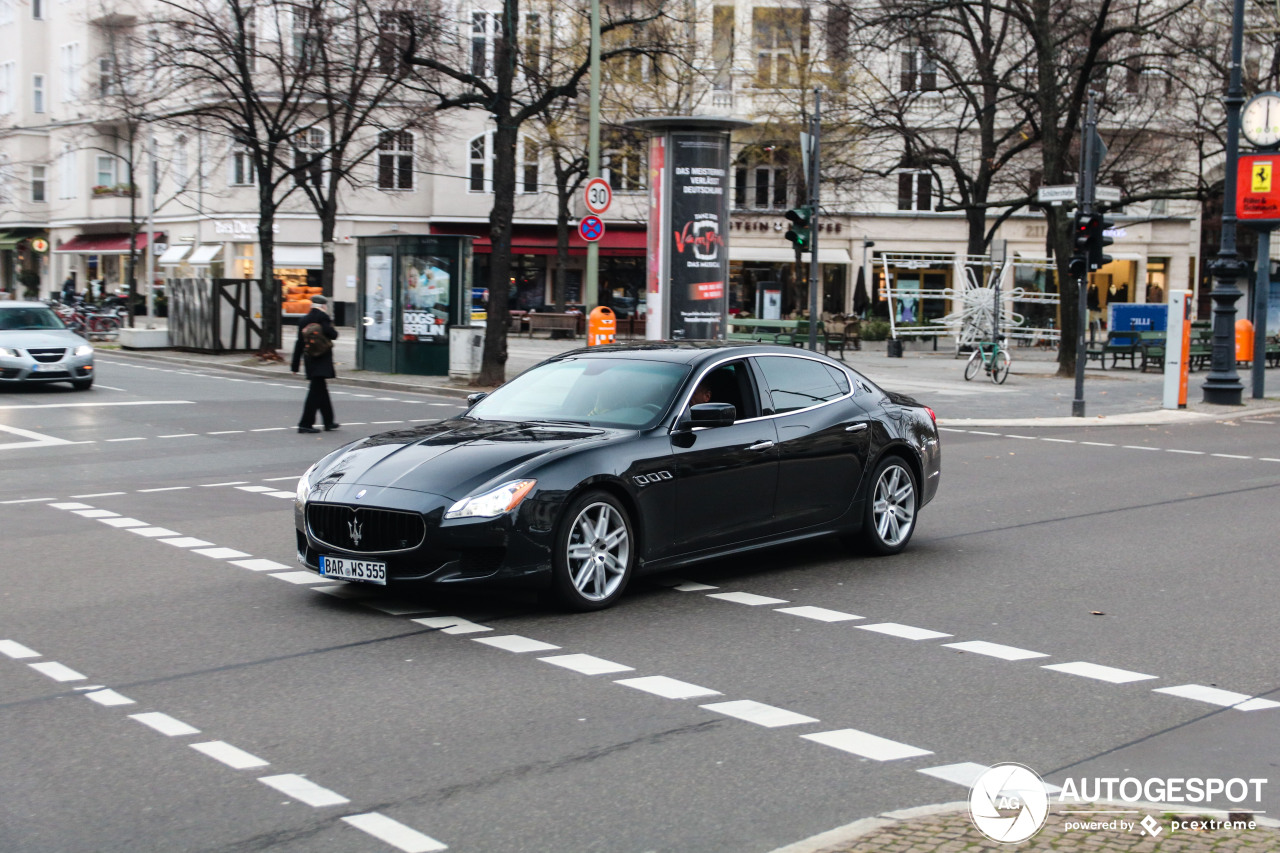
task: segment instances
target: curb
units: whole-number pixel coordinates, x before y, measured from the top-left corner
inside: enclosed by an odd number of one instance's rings
[[[300,374],[296,376],[290,371],[249,365],[220,363],[196,358],[148,353],[121,349],[99,351],[103,354],[116,355],[141,360],[150,360],[189,366],[302,382],[307,381]],[[422,385],[361,377],[344,376],[329,380],[329,384],[344,385],[408,393],[421,393],[464,398],[483,389],[443,385]]]
[[[953,801],[886,812],[876,816],[861,819],[776,849],[770,853],[823,853],[852,843],[881,830],[892,828],[919,818],[968,812],[969,801]],[[1122,807],[1129,810],[1142,810],[1154,812],[1227,818],[1231,812],[1225,810],[1188,807],[1183,804],[1156,803],[1141,801],[1099,800],[1082,801],[1094,805]],[[1280,820],[1255,815],[1253,819],[1260,829],[1280,829]],[[1090,844],[1090,849],[1102,851],[1108,849],[1105,844]],[[979,836],[982,841],[986,836]]]

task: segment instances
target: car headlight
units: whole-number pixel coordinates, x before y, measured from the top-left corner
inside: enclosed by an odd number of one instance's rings
[[[20,357],[21,355],[20,351],[16,348],[0,347],[0,356],[15,357]]]
[[[94,351],[93,345],[85,344],[77,347],[74,351],[74,356],[85,356],[92,355]]]
[[[313,463],[299,479],[296,488],[296,501],[300,503],[305,503],[310,490],[309,482],[310,478],[316,467]]]
[[[516,508],[534,487],[537,481],[532,479],[508,482],[482,494],[465,498],[456,502],[445,512],[444,519],[460,518],[490,518],[499,516]]]

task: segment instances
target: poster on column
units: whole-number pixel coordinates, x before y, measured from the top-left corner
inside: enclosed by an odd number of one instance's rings
[[[721,134],[673,133],[671,137],[670,168],[670,283],[669,306],[670,338],[700,340],[723,338],[726,323],[728,258],[725,242],[728,208],[728,138]]]

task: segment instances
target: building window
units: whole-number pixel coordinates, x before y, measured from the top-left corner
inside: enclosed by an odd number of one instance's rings
[[[45,113],[45,75],[41,74],[35,74],[32,78],[32,111],[37,114],[41,114]]]
[[[77,152],[68,146],[63,149],[58,158],[59,199],[66,200],[77,198]]]
[[[414,26],[413,13],[406,11],[384,10],[379,13],[379,32],[377,53],[379,69],[382,74],[391,77],[401,77],[408,73],[409,67],[405,60],[404,54],[408,47]]]
[[[36,20],[43,20],[43,9],[44,7],[43,0],[32,0],[32,17]]]
[[[809,17],[807,9],[787,8],[754,8],[753,13],[753,37],[756,54],[756,81],[758,86],[771,87],[788,87],[797,85],[799,81],[798,70],[807,64],[809,45]]]
[[[189,170],[187,146],[187,139],[185,135],[180,135],[175,139],[173,159],[174,180],[179,189],[185,189],[189,179]]]
[[[232,151],[231,162],[231,184],[235,186],[253,186],[256,182],[256,173],[251,153],[243,149],[237,149]]]
[[[900,92],[923,92],[936,91],[938,87],[937,61],[921,40],[911,39],[900,48]]]
[[[763,210],[773,210],[784,209],[788,206],[789,190],[788,171],[786,167],[758,167],[754,170],[754,179],[753,208]]]
[[[489,173],[489,147],[488,134],[482,134],[469,141],[469,190],[473,192],[487,192],[487,177]]]
[[[733,206],[737,209],[742,209],[747,207],[747,168],[739,167],[734,170],[734,191]]]
[[[314,47],[318,36],[312,11],[299,3],[292,8],[292,45],[295,58],[300,62],[306,62],[314,53]]]
[[[80,67],[79,42],[73,42],[59,46],[59,69],[62,99],[64,103],[76,100],[79,96],[79,82],[78,78]]]
[[[0,64],[0,115],[6,115],[15,111],[17,98],[14,89],[14,84],[16,73],[16,61],[8,61]]]
[[[380,189],[399,190],[412,190],[414,186],[413,163],[414,137],[410,131],[385,131],[380,134],[378,157],[378,184]]]
[[[524,17],[524,39],[523,60],[524,66],[521,72],[527,76],[535,76],[539,74],[541,69],[541,49],[542,41],[541,16],[536,13],[527,13]]]
[[[324,170],[323,153],[325,146],[325,132],[318,128],[310,128],[301,132],[294,137],[294,179],[298,186],[303,186],[309,181],[313,188],[320,189]]]
[[[118,183],[117,176],[117,158],[111,155],[97,155],[96,160],[96,177],[95,186],[112,188]]]
[[[494,55],[501,38],[501,30],[499,12],[472,12],[471,39],[471,74],[480,77],[488,77],[492,72]]]
[[[538,144],[531,138],[525,137],[523,146],[522,159],[521,192],[526,193],[537,193],[539,189],[539,156],[540,152]]]
[[[47,201],[47,167],[43,165],[31,166],[31,202],[43,202]]]
[[[0,0],[0,25],[14,23],[15,19],[15,0]]]
[[[607,180],[614,191],[620,192],[639,191],[645,189],[644,174],[644,153],[647,147],[644,141],[633,133],[615,132],[602,142],[603,153],[602,160],[603,177]]]
[[[106,98],[119,93],[116,78],[114,59],[110,57],[100,57],[98,62],[99,70],[99,97]]]
[[[713,33],[712,58],[714,71],[713,86],[717,91],[728,91],[732,89],[732,69],[734,46],[735,7],[719,5],[712,8],[712,29]]]
[[[897,209],[907,211],[928,211],[933,209],[932,175],[928,171],[902,171],[898,175],[898,194]]]

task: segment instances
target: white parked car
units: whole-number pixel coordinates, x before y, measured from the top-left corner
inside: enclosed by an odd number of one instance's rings
[[[0,387],[19,383],[70,382],[76,390],[88,390],[93,385],[94,348],[87,340],[71,331],[48,305],[40,302],[0,302]]]

